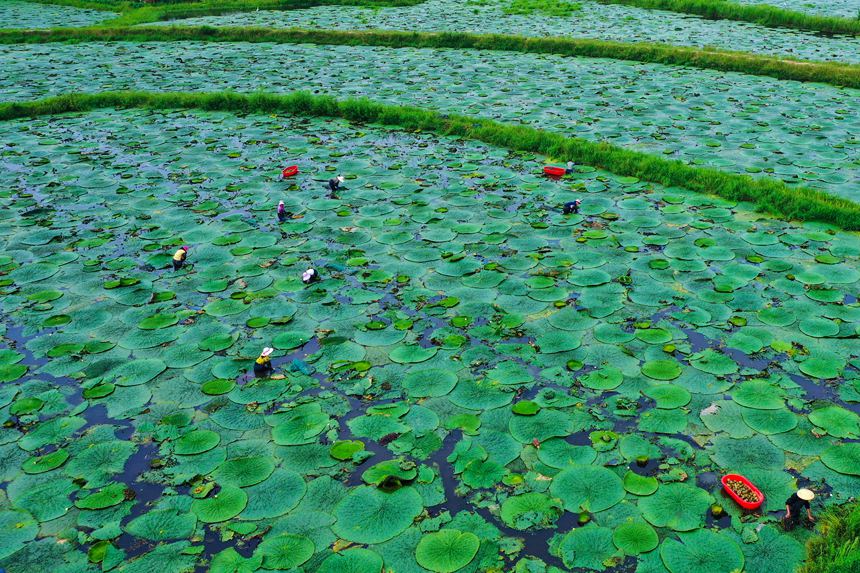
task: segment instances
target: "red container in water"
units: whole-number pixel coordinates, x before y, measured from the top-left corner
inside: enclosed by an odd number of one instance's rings
[[[298,174],[299,170],[297,165],[292,165],[294,166],[289,166],[283,169],[282,173],[282,177],[285,178],[292,177]]]
[[[743,508],[747,510],[754,510],[759,508],[762,504],[764,500],[764,496],[762,492],[745,477],[738,474],[727,474],[721,478],[721,482],[728,495]],[[733,479],[741,482],[751,489],[758,497],[758,501],[754,502],[748,502],[739,497],[728,485],[728,479]]]
[[[551,166],[546,166],[542,169],[546,175],[553,177],[559,177],[565,175],[566,171],[564,168]]]

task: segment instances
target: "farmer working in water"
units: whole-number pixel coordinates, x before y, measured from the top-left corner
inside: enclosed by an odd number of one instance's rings
[[[333,178],[328,181],[328,186],[331,193],[334,193],[339,190],[340,186],[345,180],[344,176],[338,175],[337,177]]]
[[[815,496],[811,490],[805,488],[801,488],[786,500],[786,512],[784,520],[784,526],[787,531],[791,531],[802,519],[802,510],[806,509],[806,517],[809,523],[813,523],[815,520],[811,512],[810,506],[810,502]]]
[[[277,209],[277,215],[279,222],[283,222],[289,217],[286,211],[285,206],[283,201],[279,201]]]
[[[574,170],[574,162],[572,161],[568,161],[565,170],[565,174],[571,174]]]
[[[174,270],[178,270],[182,268],[187,257],[187,253],[189,248],[188,246],[182,246],[177,250],[173,256],[172,261]]]
[[[270,356],[273,351],[273,348],[265,347],[258,358],[255,361],[253,369],[256,376],[268,376],[273,370],[273,366],[271,362]]]
[[[320,280],[320,277],[316,270],[311,268],[303,272],[302,277],[302,282],[305,284],[309,284],[317,282]]]
[[[577,200],[570,202],[566,202],[563,207],[563,214],[566,215],[574,214],[578,213],[581,202],[578,198]]]

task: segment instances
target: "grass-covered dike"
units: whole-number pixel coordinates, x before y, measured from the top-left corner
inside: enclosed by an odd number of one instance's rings
[[[230,92],[196,93],[107,92],[96,94],[71,94],[23,103],[0,104],[0,120],[90,110],[109,107],[182,108],[243,112],[272,112],[344,118],[351,121],[373,123],[471,138],[493,145],[543,154],[563,160],[590,165],[621,175],[634,177],[668,186],[677,186],[734,200],[751,202],[759,209],[787,219],[828,222],[847,230],[860,230],[860,207],[854,202],[805,188],[791,188],[780,181],[728,173],[713,169],[691,166],[684,163],[617,147],[607,143],[597,143],[523,126],[506,125],[490,120],[441,113],[412,107],[385,105],[365,99],[339,99],[302,92],[280,95],[262,93],[244,94]]]

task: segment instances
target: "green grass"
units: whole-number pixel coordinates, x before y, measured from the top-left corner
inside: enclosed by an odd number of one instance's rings
[[[153,5],[146,5],[138,0],[35,0],[43,3],[120,12],[119,17],[102,22],[99,26],[130,26],[154,22],[224,14],[260,10],[289,10],[310,8],[315,6],[332,5],[383,7],[410,6],[420,4],[426,0],[220,0],[188,1],[180,0],[162,1]]]
[[[582,9],[582,5],[575,2],[570,2],[563,0],[513,0],[502,10],[506,14],[528,15],[536,13],[562,17],[569,16]]]
[[[26,43],[108,41],[177,41],[307,43],[329,45],[380,46],[396,48],[448,48],[493,50],[617,59],[671,65],[678,65],[771,77],[783,80],[827,83],[831,85],[860,88],[860,65],[794,60],[737,52],[644,43],[628,43],[576,38],[528,37],[508,35],[485,35],[466,33],[437,33],[386,31],[352,31],[199,26],[191,27],[173,27],[160,26],[129,28],[100,27],[80,28],[60,28],[45,30],[0,30],[0,44]]]
[[[856,504],[830,508],[818,521],[818,535],[807,542],[807,562],[799,568],[798,573],[855,573],[860,572],[860,504]]]
[[[791,188],[777,179],[758,178],[688,165],[682,162],[621,148],[607,143],[597,143],[528,127],[503,124],[489,120],[457,115],[449,115],[413,107],[385,105],[365,99],[338,99],[328,96],[317,96],[304,92],[281,95],[262,93],[246,95],[232,92],[194,93],[105,92],[97,94],[72,94],[28,102],[0,104],[0,120],[111,107],[186,108],[240,112],[282,113],[343,118],[355,122],[372,123],[470,138],[492,145],[542,154],[564,161],[571,160],[581,164],[591,165],[621,175],[630,176],[667,186],[676,186],[720,196],[730,200],[751,202],[759,209],[787,219],[829,222],[848,230],[860,230],[860,204],[806,188]]]
[[[617,4],[647,9],[663,10],[696,15],[709,19],[722,19],[748,22],[770,27],[782,27],[831,34],[839,34],[856,35],[860,34],[860,19],[838,17],[822,16],[784,9],[769,5],[746,5],[724,0],[595,0],[604,4]]]

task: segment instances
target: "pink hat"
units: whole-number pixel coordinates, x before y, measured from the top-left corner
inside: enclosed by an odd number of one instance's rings
[[[182,250],[187,251],[189,250],[189,246],[185,245],[184,244],[181,248]]]

